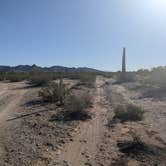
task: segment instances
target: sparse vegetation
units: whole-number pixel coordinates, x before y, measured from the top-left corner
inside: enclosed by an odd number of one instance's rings
[[[65,105],[66,113],[66,117],[71,120],[71,119],[74,120],[82,120],[91,119],[91,115],[88,109],[92,104],[92,97],[91,99],[90,95],[86,94],[82,94],[81,96],[72,95],[68,96],[68,98]]]
[[[88,87],[92,87],[94,86],[95,78],[96,80],[96,75],[100,74],[104,75],[104,71],[103,73],[87,72],[49,72],[37,69],[33,69],[32,71],[28,72],[0,72],[0,81],[4,81],[5,80],[13,82],[17,82],[26,80],[29,81],[30,84],[34,86],[44,86],[50,81],[58,79],[63,75],[63,78],[73,79],[80,80],[80,84],[81,84]],[[108,72],[107,75],[109,75]]]
[[[135,144],[141,144],[142,142],[140,133],[139,135],[138,132],[134,131],[133,131],[130,132],[132,138],[132,142]]]
[[[88,108],[92,105],[92,99],[91,95],[87,92],[88,93],[81,93],[79,96],[71,92],[72,91],[68,89],[64,83],[63,85],[63,80],[61,77],[59,80],[59,83],[54,82],[50,82],[47,86],[42,88],[39,92],[39,96],[41,97],[44,102],[56,103],[61,106],[63,105],[65,109],[65,111],[60,112],[60,113],[56,119],[67,120],[84,120],[89,119],[92,117],[87,109]]]
[[[96,75],[100,73],[96,73],[92,72],[94,73],[88,72],[73,72],[75,73],[71,72],[73,73],[64,73],[64,77],[66,78],[80,80],[80,84],[81,84],[88,87],[93,87],[94,85],[94,83],[96,79]]]
[[[162,86],[164,87],[158,87],[152,86],[147,88],[146,87],[146,91],[144,88],[144,92],[142,89],[143,93],[142,91],[142,96],[148,98],[152,98],[161,99],[166,97],[166,87]]]
[[[89,110],[88,109],[92,104],[92,100],[87,102],[86,97],[84,95],[78,96],[71,94],[69,96],[68,94],[66,101],[65,99],[65,103],[63,111],[61,111],[54,116],[52,116],[50,121],[79,121],[84,121],[92,118],[92,116]],[[89,99],[92,97],[88,97]]]
[[[143,83],[154,85],[160,87],[165,87],[166,83],[166,67],[160,67],[156,68],[153,68],[149,73],[147,76],[147,77],[144,78]]]
[[[136,156],[142,153],[148,154],[149,153],[153,153],[153,152],[148,145],[145,144],[142,140],[140,134],[139,134],[135,131],[131,132],[131,134],[132,140],[130,141],[117,142],[119,143],[117,144],[121,152],[126,153],[124,154],[136,155]]]
[[[53,80],[53,76],[52,73],[45,72],[38,70],[34,70],[30,72],[29,75],[29,79],[28,77],[30,84],[31,84],[35,86],[42,86],[47,84],[48,82],[49,84],[49,81]]]
[[[157,67],[159,68],[154,68],[150,71],[147,70],[143,71],[138,71],[138,75],[140,76],[140,84],[141,84],[137,89],[141,90],[143,98],[144,97],[156,98],[158,99],[166,97],[166,68],[164,67]]]
[[[83,147],[84,150],[88,144],[92,141],[88,139],[91,135],[91,130],[93,130],[95,144],[102,144],[95,149],[99,152],[101,156],[97,156],[97,160],[101,163],[110,164],[111,160],[113,165],[121,165],[125,163],[127,165],[133,157],[136,161],[141,162],[142,160],[146,160],[145,165],[153,158],[151,164],[156,160],[158,164],[163,162],[165,158],[165,151],[153,145],[153,140],[150,140],[152,144],[146,144],[143,139],[144,137],[146,138],[144,130],[144,124],[135,122],[143,119],[144,111],[139,107],[132,104],[125,104],[130,102],[128,99],[132,94],[122,87],[133,85],[141,86],[141,82],[128,83],[121,85],[112,85],[112,79],[101,77],[97,77],[96,84],[96,89],[92,89],[93,87],[88,85],[94,85],[96,74],[87,76],[84,76],[85,73],[73,73],[72,77],[69,73],[63,73],[63,76],[61,77],[60,73],[52,73],[40,71],[33,73],[24,73],[26,76],[24,80],[29,80],[32,85],[42,85],[42,87],[24,89],[26,82],[15,84],[6,84],[9,88],[10,94],[14,93],[16,94],[12,97],[12,101],[16,95],[21,96],[25,94],[21,94],[28,91],[23,98],[26,104],[22,106],[23,110],[21,115],[8,120],[12,121],[17,127],[16,119],[20,119],[21,123],[21,129],[14,126],[14,127],[19,135],[13,134],[13,127],[11,134],[19,141],[15,144],[11,144],[7,146],[10,158],[6,158],[9,163],[20,161],[20,152],[21,150],[22,157],[21,161],[23,164],[25,158],[27,163],[33,161],[34,156],[36,155],[36,151],[33,153],[29,153],[29,149],[38,149],[37,153],[41,154],[46,148],[51,151],[53,149],[58,150],[63,147],[66,148],[66,144],[73,142],[79,149]],[[112,120],[112,113],[109,114],[105,111],[109,111],[109,101],[112,106],[120,105],[114,110],[115,114]],[[116,151],[112,152],[118,155],[119,158],[112,159],[109,154],[115,144],[117,141]],[[96,95],[94,104],[94,112],[95,118],[93,118],[93,112],[89,109],[92,105],[92,95]],[[33,83],[32,78],[37,77],[40,81],[40,75],[43,79],[42,84]],[[106,129],[104,126],[107,119],[114,128],[115,129],[110,128]],[[132,130],[137,129],[142,135],[133,132],[129,136],[129,132],[132,127]],[[154,143],[159,143],[164,145],[164,143],[159,142],[154,134]],[[72,134],[79,128],[78,137]],[[154,156],[160,152],[161,160]],[[23,87],[23,88],[14,90],[10,87],[18,87]],[[36,145],[29,142],[29,137]],[[128,121],[135,121],[132,123],[122,123]],[[40,88],[39,94],[40,98],[36,95],[39,89]],[[77,139],[84,144],[76,143]],[[13,160],[13,156],[17,156],[17,160]],[[93,151],[90,146],[88,150],[89,152]],[[149,84],[149,88],[156,85]],[[21,140],[19,139],[20,133],[22,134]],[[106,159],[105,158],[108,154],[110,158]],[[111,143],[109,138],[113,138]],[[119,138],[124,141],[119,142]],[[23,142],[26,146],[21,146]],[[20,150],[20,146],[25,148]],[[74,152],[75,157],[78,152]],[[89,129],[86,127],[92,125]],[[49,158],[47,161],[52,162]],[[2,83],[2,87],[4,87],[4,83]],[[70,90],[66,88],[70,86]],[[134,98],[130,99],[134,102]],[[84,137],[84,133],[88,134]],[[63,80],[62,78],[68,78]],[[18,93],[19,90],[22,93]]]
[[[67,94],[69,93],[69,89],[63,84],[62,80],[60,80],[59,83],[51,82],[45,87],[44,87],[39,91],[39,95],[45,103],[46,102],[55,103],[60,103],[58,104],[63,105]]]
[[[119,84],[127,82],[134,82],[136,79],[135,73],[129,72],[121,73],[123,72],[119,72],[115,75],[116,83]]]
[[[132,104],[128,104],[126,105],[120,105],[115,108],[114,112],[115,114],[114,119],[118,119],[122,122],[131,121],[141,121],[143,119],[144,111],[143,109],[139,107]]]
[[[0,72],[0,81],[4,81],[17,82],[25,80],[28,78],[28,74],[24,72]]]

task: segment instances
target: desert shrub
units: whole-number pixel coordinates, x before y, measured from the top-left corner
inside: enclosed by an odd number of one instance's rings
[[[91,118],[91,115],[88,109],[92,104],[92,101],[90,96],[87,97],[87,93],[86,96],[84,95],[79,96],[73,95],[68,96],[68,98],[65,104],[66,114],[66,119],[71,120],[86,120]]]
[[[101,75],[104,77],[108,78],[112,78],[115,74],[115,72],[102,72],[98,74]]]
[[[89,86],[93,86],[94,82],[95,82],[96,76],[93,74],[82,74],[84,75],[80,75],[80,81],[86,85]]]
[[[145,78],[144,83],[155,85],[160,86],[158,87],[162,87],[166,85],[166,68],[159,67],[157,68],[152,69],[151,73],[150,71],[148,78],[147,76],[146,79]]]
[[[143,153],[145,154],[149,153],[153,153],[152,149],[142,141],[140,134],[139,134],[135,131],[131,132],[131,134],[132,140],[128,141],[118,142],[118,144],[117,144],[121,152],[128,154],[135,155],[133,156],[138,155]]]
[[[119,105],[119,106],[115,108],[114,112],[115,114],[114,119],[118,119],[122,122],[131,121],[141,121],[143,119],[144,111],[145,110],[141,110],[143,109],[139,107],[132,104],[129,104],[125,105]]]
[[[69,73],[63,73],[65,78],[80,80],[80,83],[84,85],[84,86],[93,87],[94,85],[94,81],[95,83],[97,73],[91,72],[93,73],[89,72],[71,72]]]
[[[39,92],[39,96],[41,97],[44,102],[57,103],[58,101],[60,105],[63,105],[64,103],[65,98],[69,92],[69,88],[68,90],[67,87],[63,84],[64,83],[60,81],[59,83],[52,82],[47,85],[47,86],[42,88]]]
[[[162,98],[166,97],[166,68],[164,67],[157,67],[159,68],[155,68],[150,71],[147,76],[142,79],[140,83],[141,83],[141,85],[140,89],[142,93],[142,97],[158,98]]]
[[[122,83],[129,82],[134,82],[136,79],[135,73],[130,73],[128,72],[124,73],[120,72],[118,73],[117,73],[115,77],[116,81],[116,83],[120,83],[118,84]]]
[[[132,138],[132,142],[135,144],[137,144],[142,143],[142,142],[140,134],[135,131],[131,131],[130,134]]]
[[[7,80],[9,80],[11,82],[16,82],[23,81],[25,79],[24,76],[17,74],[11,74],[7,76],[6,79]]]
[[[144,77],[150,76],[148,75],[152,72],[150,70],[146,69],[141,69],[136,72],[139,77],[142,78],[146,78]]]
[[[32,70],[29,74],[29,80],[30,84],[34,85],[35,86],[41,86],[45,85],[54,78],[53,77],[49,72],[44,72],[40,70]]]
[[[80,97],[83,102],[85,106],[85,108],[87,108],[91,107],[93,103],[92,98],[92,97],[88,92],[86,93],[82,93],[84,94],[80,95]]]
[[[3,81],[4,79],[4,72],[1,72],[0,70],[0,81]]]
[[[112,161],[113,162],[109,165],[112,166],[128,166],[128,161],[126,157],[124,156],[120,156],[120,157]]]
[[[3,80],[7,80],[11,82],[17,82],[25,80],[28,78],[28,74],[24,72],[1,72],[0,75],[0,80],[3,81]]]
[[[35,86],[42,86],[47,84],[50,80],[46,75],[34,75],[36,76],[31,76],[29,81],[31,82],[29,83]]]
[[[150,86],[152,87],[148,88],[142,92],[142,96],[148,98],[150,98],[161,99],[166,97],[166,86],[164,87],[165,86],[161,87],[156,87],[152,86],[154,87]]]

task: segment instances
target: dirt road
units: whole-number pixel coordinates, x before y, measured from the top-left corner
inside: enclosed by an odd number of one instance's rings
[[[166,107],[163,101],[158,102],[141,99],[137,98],[137,92],[130,91],[121,85],[112,85],[111,80],[101,77],[97,77],[96,82],[96,93],[94,99],[94,107],[92,110],[95,116],[92,120],[86,123],[81,123],[79,128],[71,143],[67,144],[59,154],[57,165],[63,166],[82,166],[86,165],[91,166],[99,166],[122,165],[131,166],[146,165],[158,163],[162,166],[164,165],[164,161],[166,157],[164,148],[165,144],[164,139],[166,135],[164,123],[166,122],[164,110]],[[115,126],[114,128],[110,129],[106,127],[108,120],[112,118],[113,114],[113,108],[120,104],[126,104],[128,103],[135,104],[141,106],[145,109],[145,117],[144,121],[140,122],[128,122],[124,124],[120,123]],[[130,131],[136,131],[141,135],[141,139],[151,147],[157,155],[143,154],[142,158],[133,158],[128,156],[124,156],[119,150],[117,146],[117,142],[123,140],[130,140],[131,138]],[[105,84],[109,82],[109,84]],[[159,111],[155,111],[158,109]]]
[[[131,91],[126,88],[122,85],[113,85],[111,79],[107,79],[99,75],[96,80],[95,87],[93,107],[89,110],[94,114],[91,120],[84,122],[79,122],[75,125],[62,124],[64,122],[53,122],[49,119],[55,114],[54,110],[49,110],[48,108],[41,105],[21,106],[30,101],[34,101],[34,96],[37,95],[37,90],[35,90],[24,88],[25,84],[23,83],[0,83],[0,166],[49,166],[99,166],[137,166],[145,163],[144,166],[152,165],[159,162],[159,165],[164,166],[164,161],[166,158],[165,147],[166,129],[165,131],[166,115],[165,111],[166,106],[165,101],[156,101],[148,99],[144,99],[137,97],[137,92]],[[113,110],[118,104],[132,103],[143,107],[146,111],[144,120],[140,122],[134,122],[118,123],[112,128],[107,127],[108,122],[114,115]],[[146,154],[141,158],[126,156],[120,152],[117,143],[120,140],[131,140],[130,130],[136,130],[141,135],[141,139],[153,148],[157,154],[151,156]],[[32,115],[10,121],[6,121],[27,113],[31,113]]]
[[[99,145],[101,141],[106,123],[106,117],[107,109],[104,105],[105,103],[105,99],[104,88],[105,80],[101,77],[97,77],[96,82],[96,92],[94,98],[94,106],[91,111],[94,113],[94,118],[90,121],[85,123],[81,123],[77,133],[76,134],[73,138],[73,142],[72,142],[65,147],[59,156],[59,162],[57,162],[61,165],[66,163],[70,166],[74,166],[93,165],[97,165],[97,163],[96,156],[98,151]]]
[[[23,89],[21,88],[25,86],[25,84],[23,83],[0,83],[0,134],[0,158],[3,157],[4,153],[4,142],[7,134],[7,130],[6,129],[8,128],[9,122],[6,121],[18,110],[19,106],[20,103],[23,96],[26,92],[27,90],[23,88]]]

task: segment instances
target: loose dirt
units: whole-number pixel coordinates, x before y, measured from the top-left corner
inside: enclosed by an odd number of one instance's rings
[[[98,160],[97,162],[96,158],[98,150],[99,147],[98,147],[101,142],[105,126],[106,126],[106,117],[107,109],[105,106],[106,102],[105,99],[104,88],[105,80],[101,77],[97,77],[95,87],[96,87],[96,91],[94,97],[94,105],[91,111],[94,115],[93,119],[85,123],[81,123],[79,126],[78,131],[74,136],[72,142],[65,147],[58,157],[59,162],[58,160],[57,164],[61,165],[64,161],[66,165],[68,165],[67,164],[72,166],[93,165],[97,165]]]
[[[158,101],[151,99],[140,98],[140,95],[137,91],[129,90],[126,85],[114,85],[112,79],[105,78],[101,76],[98,76],[95,83],[95,87],[93,91],[94,96],[93,107],[89,110],[93,114],[92,119],[87,121],[59,122],[51,120],[61,108],[44,105],[38,101],[37,92],[39,89],[27,87],[26,83],[0,83],[0,166],[73,166],[137,166],[142,165],[146,166],[153,165],[165,166],[166,156],[166,130],[165,126],[166,122],[166,101]],[[137,122],[132,122],[118,123],[112,127],[108,127],[108,123],[114,116],[113,110],[117,105],[131,103],[142,107],[145,111],[145,117],[143,121]],[[139,153],[139,155],[134,155],[122,153],[117,145],[119,141],[127,141],[131,140],[131,131],[135,131],[139,133],[143,141],[154,150],[154,154]],[[86,88],[84,87],[82,90],[79,86],[77,93],[79,93]],[[71,80],[66,83],[74,85]]]

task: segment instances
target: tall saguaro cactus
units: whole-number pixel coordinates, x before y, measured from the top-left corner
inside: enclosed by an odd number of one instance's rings
[[[126,48],[123,48],[123,52],[122,61],[122,73],[126,73]]]

